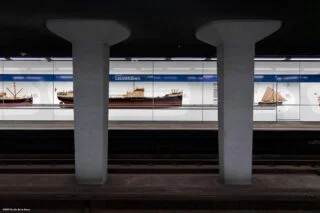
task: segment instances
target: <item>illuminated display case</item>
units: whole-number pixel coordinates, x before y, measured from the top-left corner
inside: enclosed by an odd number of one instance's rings
[[[198,121],[214,121],[218,120],[217,111],[218,98],[217,79],[217,65],[215,61],[110,61],[110,79],[109,92],[111,107],[109,114],[109,120],[119,120]],[[0,66],[0,119],[5,120],[73,120],[73,103],[62,98],[73,98],[73,90],[72,61],[1,61]],[[254,108],[254,121],[320,121],[320,62],[284,62],[265,61],[255,63]]]

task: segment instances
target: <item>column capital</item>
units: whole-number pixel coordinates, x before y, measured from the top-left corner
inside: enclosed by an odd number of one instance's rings
[[[214,46],[218,46],[220,44],[225,42],[240,43],[255,43],[273,33],[279,29],[281,25],[281,21],[275,20],[219,20],[217,21],[212,21],[200,27],[196,32],[196,37],[200,40]]]
[[[105,20],[83,19],[57,19],[53,20],[48,20],[46,23],[47,28],[54,33],[63,38],[73,43],[82,42],[105,43],[111,46],[122,41],[126,39],[130,36],[130,30],[118,22],[114,20]]]

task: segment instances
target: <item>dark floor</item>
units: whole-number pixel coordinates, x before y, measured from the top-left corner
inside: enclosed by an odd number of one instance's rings
[[[217,129],[217,122],[205,121],[109,121],[109,129],[122,130],[120,129],[131,130],[158,130],[156,129],[165,130],[204,130]],[[28,130],[39,129],[64,129],[68,130],[74,128],[74,121],[5,121],[1,120],[0,123],[0,130],[17,129],[24,129]],[[320,122],[308,122],[290,121],[270,122],[266,122],[258,121],[254,123],[254,129],[259,130],[293,130],[297,131],[301,129],[302,130],[309,130],[320,131]]]
[[[65,198],[75,198],[79,199],[89,197],[97,199],[115,196],[119,199],[137,199],[138,197],[146,199],[153,199],[166,197],[172,199],[181,199],[194,198],[202,199],[204,196],[211,199],[227,197],[234,199],[258,199],[269,196],[292,197],[319,199],[320,203],[320,179],[318,175],[298,174],[292,174],[288,175],[278,174],[263,175],[255,174],[253,177],[252,185],[246,186],[224,186],[218,179],[218,175],[202,174],[109,174],[107,183],[103,185],[78,185],[75,180],[75,176],[68,174],[32,174],[28,175],[22,174],[0,174],[0,199],[13,197],[26,198],[33,197],[39,199],[57,198],[63,194]]]

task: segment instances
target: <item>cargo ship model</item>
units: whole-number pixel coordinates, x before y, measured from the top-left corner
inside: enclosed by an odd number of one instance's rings
[[[31,96],[18,96],[18,95],[23,89],[22,87],[17,93],[16,88],[16,84],[14,81],[13,86],[13,91],[12,91],[8,88],[6,88],[10,93],[13,96],[7,96],[7,93],[5,92],[0,92],[0,104],[4,105],[5,106],[19,106],[32,105],[33,103],[33,97]]]
[[[142,108],[146,109],[151,108],[149,109],[156,108],[166,108],[177,107],[182,106],[183,92],[179,90],[171,90],[171,93],[156,97],[145,97],[144,92],[145,92],[144,88],[137,88],[132,91],[128,91],[124,94],[119,96],[109,97],[109,108],[114,109],[137,109]],[[58,92],[57,95],[58,100],[60,100],[60,106],[63,108],[73,108],[73,95],[74,95],[73,91],[64,91],[62,92]]]
[[[258,104],[262,106],[269,106],[278,105],[282,105],[284,101],[286,101],[287,100],[283,97],[277,92],[273,89],[269,87],[268,86],[261,100]]]

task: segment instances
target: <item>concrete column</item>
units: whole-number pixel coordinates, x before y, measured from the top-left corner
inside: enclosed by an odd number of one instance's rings
[[[235,185],[243,185],[251,183],[252,173],[252,145],[253,123],[253,107],[254,85],[254,69],[255,43],[274,32],[280,28],[281,22],[277,21],[263,20],[226,20],[222,21],[214,21],[209,23],[198,29],[195,36],[200,40],[217,47],[218,67],[218,103],[219,149],[220,177],[223,183]]]
[[[108,104],[109,72],[109,47],[129,37],[130,31],[115,21],[103,20],[51,20],[47,22],[47,27],[53,32],[72,43],[73,52],[74,98],[75,146],[75,158],[76,178],[79,184],[103,184],[107,178],[107,160],[108,138]]]

